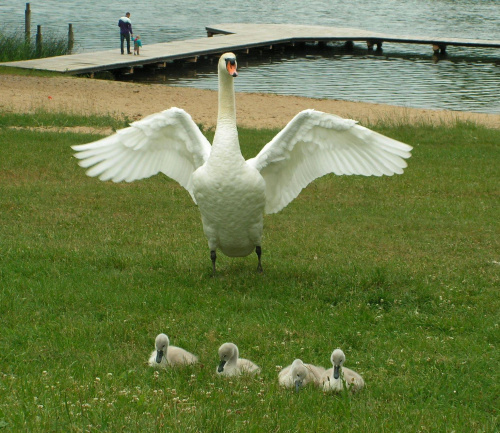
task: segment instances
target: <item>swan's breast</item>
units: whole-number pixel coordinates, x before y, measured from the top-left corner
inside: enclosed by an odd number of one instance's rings
[[[209,241],[210,248],[220,248],[224,254],[231,256],[245,256],[251,253],[256,245],[260,245],[263,223],[263,215],[265,204],[265,181],[257,170],[243,163],[239,167],[230,169],[220,166],[214,167],[207,164],[199,168],[193,175],[193,192],[202,216],[204,231]]]

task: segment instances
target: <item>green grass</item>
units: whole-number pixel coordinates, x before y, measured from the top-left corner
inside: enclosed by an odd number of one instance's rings
[[[83,126],[93,128],[108,128],[119,129],[128,126],[128,119],[117,119],[110,115],[106,116],[98,115],[85,116],[78,114],[50,112],[44,109],[39,109],[34,113],[27,114],[10,112],[0,112],[0,128],[13,126],[23,128],[62,128]]]
[[[63,55],[68,53],[68,43],[66,38],[53,34],[43,34],[41,49],[38,47],[34,38],[29,41],[26,41],[24,32],[12,32],[8,33],[0,31],[0,62],[4,62],[25,60]]]
[[[257,257],[233,259],[218,255],[218,278],[211,278],[211,265],[198,211],[185,190],[162,175],[129,184],[116,184],[87,177],[72,156],[70,146],[96,140],[99,136],[0,128],[0,430],[16,432],[202,431],[207,432],[498,432],[499,388],[499,301],[498,172],[500,131],[459,123],[451,127],[411,126],[379,126],[377,130],[415,146],[404,176],[376,178],[326,176],[312,184],[280,214],[266,216],[263,249],[264,275],[256,273]],[[348,356],[346,364],[364,375],[367,388],[356,394],[326,395],[312,387],[297,394],[277,387],[277,366],[290,364],[294,358],[328,367],[330,353],[340,346]],[[156,373],[145,365],[158,332],[166,332],[173,343],[200,355],[201,365]],[[224,380],[215,376],[218,346],[227,340],[237,343],[243,356],[262,366],[262,377]],[[254,156],[276,131],[240,130],[245,156]]]
[[[63,74],[59,72],[28,69],[13,67],[0,66],[0,75],[10,75],[29,76],[52,77],[58,76],[62,76]]]

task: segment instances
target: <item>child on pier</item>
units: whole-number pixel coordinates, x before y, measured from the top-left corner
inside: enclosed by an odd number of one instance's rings
[[[134,40],[134,55],[139,55],[140,49],[141,46],[142,48],[142,43],[140,37],[140,35],[137,35]]]

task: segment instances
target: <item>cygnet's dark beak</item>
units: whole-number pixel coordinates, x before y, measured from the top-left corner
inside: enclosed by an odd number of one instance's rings
[[[298,392],[299,392],[300,389],[302,385],[302,381],[298,380],[296,380],[295,383],[295,391]]]
[[[162,350],[158,350],[157,352],[156,361],[157,363],[161,363],[162,358],[164,353],[163,352]]]
[[[333,373],[334,379],[338,379],[340,375],[340,366],[334,366],[334,375]]]
[[[222,360],[219,365],[217,370],[220,374],[221,373],[223,372],[226,361]]]

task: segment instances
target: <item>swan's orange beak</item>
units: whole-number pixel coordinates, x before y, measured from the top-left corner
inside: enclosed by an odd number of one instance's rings
[[[234,58],[227,58],[226,61],[226,68],[229,74],[233,77],[237,77],[238,75],[236,68],[236,59]]]

